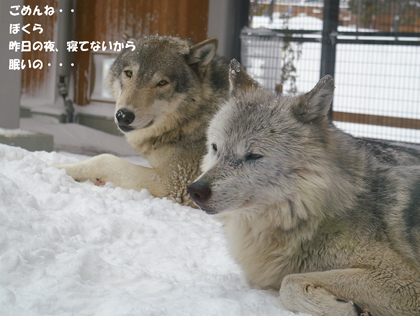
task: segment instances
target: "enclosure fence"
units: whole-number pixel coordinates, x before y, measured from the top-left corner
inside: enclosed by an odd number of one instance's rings
[[[268,89],[283,94],[295,94],[309,91],[323,75],[329,74],[334,77],[336,88],[332,108],[330,114],[336,126],[356,136],[414,143],[420,143],[420,1],[364,0],[345,1],[326,0],[324,1],[252,1],[250,7],[250,27],[244,28],[241,34],[241,59],[246,71]]]

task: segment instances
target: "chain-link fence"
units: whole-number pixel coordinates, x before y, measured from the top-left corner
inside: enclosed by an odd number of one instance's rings
[[[381,0],[363,0],[287,1],[259,1],[255,0],[250,2],[250,27],[243,30],[241,36],[242,49],[241,56],[245,69],[257,80],[268,89],[286,94],[294,94],[310,90],[322,75],[328,73],[334,76],[336,85],[332,116],[336,125],[346,131],[356,136],[420,143],[420,0],[409,1]]]

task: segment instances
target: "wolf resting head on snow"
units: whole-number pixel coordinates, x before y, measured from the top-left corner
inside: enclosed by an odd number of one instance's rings
[[[202,163],[203,174],[190,189],[195,203],[208,213],[224,213],[233,211],[261,210],[268,207],[283,205],[284,212],[279,212],[278,225],[285,229],[293,228],[301,220],[306,220],[312,211],[305,207],[302,192],[313,192],[311,203],[325,201],[334,203],[334,196],[324,196],[330,193],[325,191],[334,179],[329,176],[330,158],[324,147],[328,145],[326,129],[333,128],[327,118],[334,91],[334,82],[331,76],[324,77],[310,93],[295,97],[279,97],[263,89],[243,70],[238,62],[232,61],[230,71],[231,97],[212,120],[208,133],[208,152]],[[356,190],[353,185],[345,183],[341,189],[343,192]],[[301,180],[312,176],[312,182]],[[346,205],[352,204],[352,200],[344,201]]]

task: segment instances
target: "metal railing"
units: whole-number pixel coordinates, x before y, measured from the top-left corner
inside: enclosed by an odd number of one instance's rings
[[[295,70],[291,77],[296,83],[299,92],[305,92],[316,83],[317,79],[327,74],[333,75],[336,82],[335,98],[329,114],[339,127],[357,136],[362,136],[408,142],[420,143],[420,32],[388,32],[371,30],[347,31],[339,30],[339,0],[324,0],[322,29],[256,29],[246,28],[241,32],[242,53],[241,57],[246,70],[264,85],[267,89],[287,92],[281,84],[285,62],[292,62]],[[294,47],[293,56],[288,60],[284,59],[285,47],[291,43]],[[276,54],[272,53],[273,49],[277,49]]]

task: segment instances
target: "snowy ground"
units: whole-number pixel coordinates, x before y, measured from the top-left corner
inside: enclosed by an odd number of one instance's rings
[[[128,191],[109,184],[99,187],[90,182],[80,183],[74,181],[62,171],[51,167],[52,163],[77,161],[87,157],[63,152],[29,152],[23,149],[0,144],[0,315],[195,315],[295,315],[282,307],[276,292],[252,289],[248,286],[240,269],[229,256],[220,224],[212,217],[198,210],[175,204],[171,201],[154,198],[146,191]],[[78,146],[88,148],[90,152],[107,150],[120,153],[122,138],[101,133],[74,124],[67,126],[48,121],[30,119],[20,125],[31,126],[31,130],[42,129],[49,122],[49,129],[60,142],[56,145],[63,146],[74,137],[84,136]],[[132,161],[144,164],[144,160],[138,157],[127,157]],[[77,142],[72,142],[70,147],[74,148]]]

